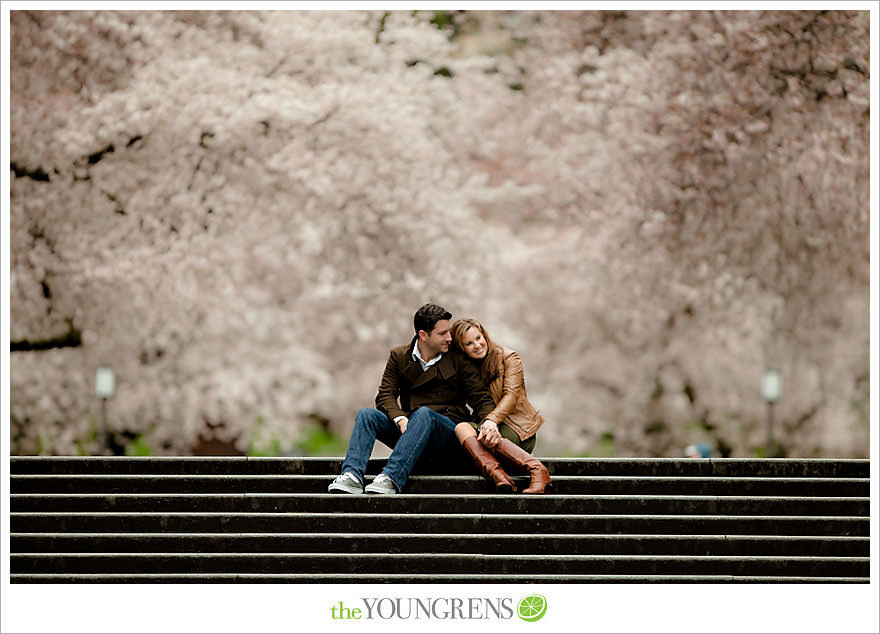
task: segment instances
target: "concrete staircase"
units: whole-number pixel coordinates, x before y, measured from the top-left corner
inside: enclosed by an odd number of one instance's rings
[[[11,457],[10,474],[10,566],[12,583],[278,583],[429,583],[542,582],[565,583],[722,582],[869,583],[869,461],[863,460],[756,459],[543,459],[553,475],[554,493],[546,496],[495,495],[487,480],[461,469],[452,475],[414,474],[402,496],[328,495],[325,488],[340,469],[341,458],[151,457]],[[368,480],[383,467],[385,459],[370,460]]]

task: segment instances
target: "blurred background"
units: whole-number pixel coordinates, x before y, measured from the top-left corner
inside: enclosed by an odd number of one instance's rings
[[[12,454],[247,455],[343,455],[358,407],[371,406],[390,347],[410,341],[414,310],[429,301],[482,321],[496,341],[521,353],[530,398],[546,417],[535,452],[540,456],[867,457],[869,429],[869,15],[867,11],[14,11],[10,23],[10,429]]]

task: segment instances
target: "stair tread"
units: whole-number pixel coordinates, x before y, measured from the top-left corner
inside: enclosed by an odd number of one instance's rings
[[[165,511],[122,512],[114,511],[51,511],[41,512],[13,511],[10,516],[30,517],[39,516],[55,517],[60,516],[143,517],[176,516],[208,517],[225,516],[256,517],[338,517],[342,516],[356,518],[365,517],[398,517],[423,518],[436,517],[459,518],[482,518],[480,517],[547,519],[562,517],[569,519],[580,519],[642,517],[711,520],[715,518],[725,518],[757,520],[811,520],[830,519],[853,520],[869,520],[868,516],[822,515],[767,515],[753,516],[735,515],[653,514],[644,513],[632,514],[566,514],[562,516],[558,514],[542,514],[530,513],[526,515],[514,513],[403,513],[333,512],[277,512],[209,511],[188,512]]]
[[[843,500],[870,501],[870,496],[810,496],[788,495],[720,495],[644,494],[573,494],[557,495],[551,494],[533,495],[491,493],[492,498],[519,500],[596,499],[684,499],[688,500],[701,499],[728,499],[785,500],[838,501]],[[65,499],[92,499],[109,497],[118,498],[132,497],[137,499],[160,498],[279,498],[283,499],[314,498],[348,499],[337,494],[285,492],[271,493],[257,492],[211,493],[123,493],[10,493],[10,500],[30,498]],[[382,500],[435,499],[449,499],[449,494],[407,493],[395,496],[353,496],[354,499]],[[455,499],[486,498],[486,494],[473,493],[456,495]]]
[[[22,537],[44,537],[61,536],[69,538],[127,538],[133,535],[144,538],[190,538],[194,537],[251,538],[265,537],[278,538],[287,537],[325,539],[340,537],[351,537],[351,533],[337,532],[293,533],[235,532],[226,533],[218,532],[183,533],[175,532],[111,533],[95,532],[62,532],[52,533],[30,532],[12,532],[9,536]],[[585,538],[615,540],[625,539],[630,540],[647,539],[668,540],[715,539],[723,541],[730,540],[809,540],[871,541],[869,536],[840,536],[768,535],[757,534],[743,535],[736,534],[722,535],[688,534],[665,535],[647,534],[567,533],[556,535],[529,535],[528,539],[542,538],[547,539],[574,540]],[[457,540],[494,540],[524,538],[521,534],[511,533],[449,535],[444,533],[395,533],[392,537],[403,539],[423,539],[428,540],[453,537]],[[390,538],[388,533],[366,532],[357,534],[359,539]]]
[[[219,473],[188,474],[172,473],[40,473],[11,473],[10,478],[21,479],[33,479],[40,478],[62,480],[71,478],[100,479],[114,478],[127,479],[191,479],[202,478],[212,480],[238,479],[253,480],[277,478],[299,481],[312,479],[331,480],[339,474],[330,472],[323,474],[280,473],[276,474],[262,473],[233,474]],[[870,477],[837,477],[805,476],[801,477],[779,476],[732,476],[724,475],[714,476],[706,474],[696,475],[661,476],[649,475],[562,475],[554,475],[554,479],[578,481],[615,481],[619,480],[648,481],[693,481],[697,480],[714,481],[756,482],[777,481],[800,483],[823,482],[830,480],[834,482],[870,482]],[[477,474],[412,474],[408,480],[417,480],[433,481],[449,479],[453,480],[483,482],[484,476]],[[509,474],[513,477],[528,477],[520,474]]]
[[[557,560],[562,561],[659,561],[674,560],[697,561],[788,561],[837,560],[851,562],[870,562],[870,556],[778,555],[652,555],[626,554],[607,555],[581,554],[508,554],[486,553],[429,553],[432,559],[501,559],[533,561]],[[398,559],[422,559],[426,553],[383,553],[325,552],[297,553],[271,552],[247,553],[228,552],[224,553],[183,553],[170,551],[149,553],[137,552],[92,553],[74,552],[32,552],[10,553],[11,557],[18,558],[29,557],[47,559],[63,557],[86,559],[101,558],[138,558],[211,559],[234,558],[295,558],[369,559],[383,558]]]
[[[316,573],[293,574],[289,573],[131,573],[124,574],[106,573],[86,573],[66,574],[38,573],[18,574],[14,573],[9,576],[12,582],[28,579],[62,580],[67,579],[104,579],[115,582],[127,579],[135,581],[159,580],[180,581],[190,580],[199,581],[214,579],[252,581],[262,579],[274,581],[310,581],[327,580],[336,582],[345,581],[368,582],[389,582],[413,580],[432,584],[445,581],[479,582],[484,583],[514,581],[526,582],[545,581],[551,583],[563,581],[606,583],[615,580],[626,582],[646,581],[657,582],[672,582],[676,581],[691,582],[734,582],[751,581],[757,583],[782,582],[803,583],[807,582],[822,583],[869,583],[870,577],[820,577],[773,575],[627,575],[515,574],[489,575],[476,573],[448,574],[372,574]]]
[[[546,456],[536,456],[546,464],[553,474],[599,472],[603,470],[618,473],[634,472],[646,474],[673,469],[679,474],[727,475],[730,471],[752,476],[761,472],[772,472],[776,475],[787,473],[793,477],[816,475],[835,477],[855,475],[869,477],[870,464],[867,459],[773,458],[578,458]],[[17,474],[36,469],[74,469],[85,470],[132,469],[141,470],[207,469],[239,472],[288,473],[293,471],[336,475],[342,463],[343,457],[310,457],[176,456],[135,457],[75,456],[13,456],[10,463],[11,473]],[[474,470],[472,466],[463,461],[443,467],[446,473],[455,473]],[[367,467],[367,473],[377,473],[388,460],[383,458],[370,458]],[[418,465],[415,474],[433,472]]]

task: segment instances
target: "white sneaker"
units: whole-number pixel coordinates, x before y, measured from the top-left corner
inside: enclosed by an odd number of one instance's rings
[[[385,494],[385,495],[398,493],[396,486],[392,480],[388,476],[383,473],[379,473],[372,482],[364,488],[366,493]]]
[[[364,486],[352,472],[345,472],[336,478],[328,487],[328,493],[344,493],[356,495],[364,495]]]

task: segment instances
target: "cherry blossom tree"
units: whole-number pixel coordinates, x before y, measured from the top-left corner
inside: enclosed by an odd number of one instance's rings
[[[766,365],[780,366],[786,378],[782,443],[798,453],[816,454],[832,444],[845,453],[858,452],[867,435],[868,265],[868,15],[863,12],[736,12],[568,13],[541,14],[542,49],[523,49],[522,55],[551,53],[556,65],[545,64],[533,92],[554,97],[546,105],[563,131],[555,155],[579,159],[556,162],[577,186],[559,188],[564,179],[554,179],[555,196],[575,200],[568,212],[583,231],[563,230],[575,260],[546,265],[591,281],[580,290],[572,280],[565,301],[584,318],[549,328],[593,359],[568,391],[583,394],[560,406],[560,410],[604,412],[607,420],[593,431],[619,439],[634,452],[668,454],[680,450],[683,427],[709,436],[722,454],[763,445],[763,404],[756,398],[759,375]],[[606,146],[609,135],[620,150],[594,154],[589,148]],[[565,369],[551,383],[565,382]]]

